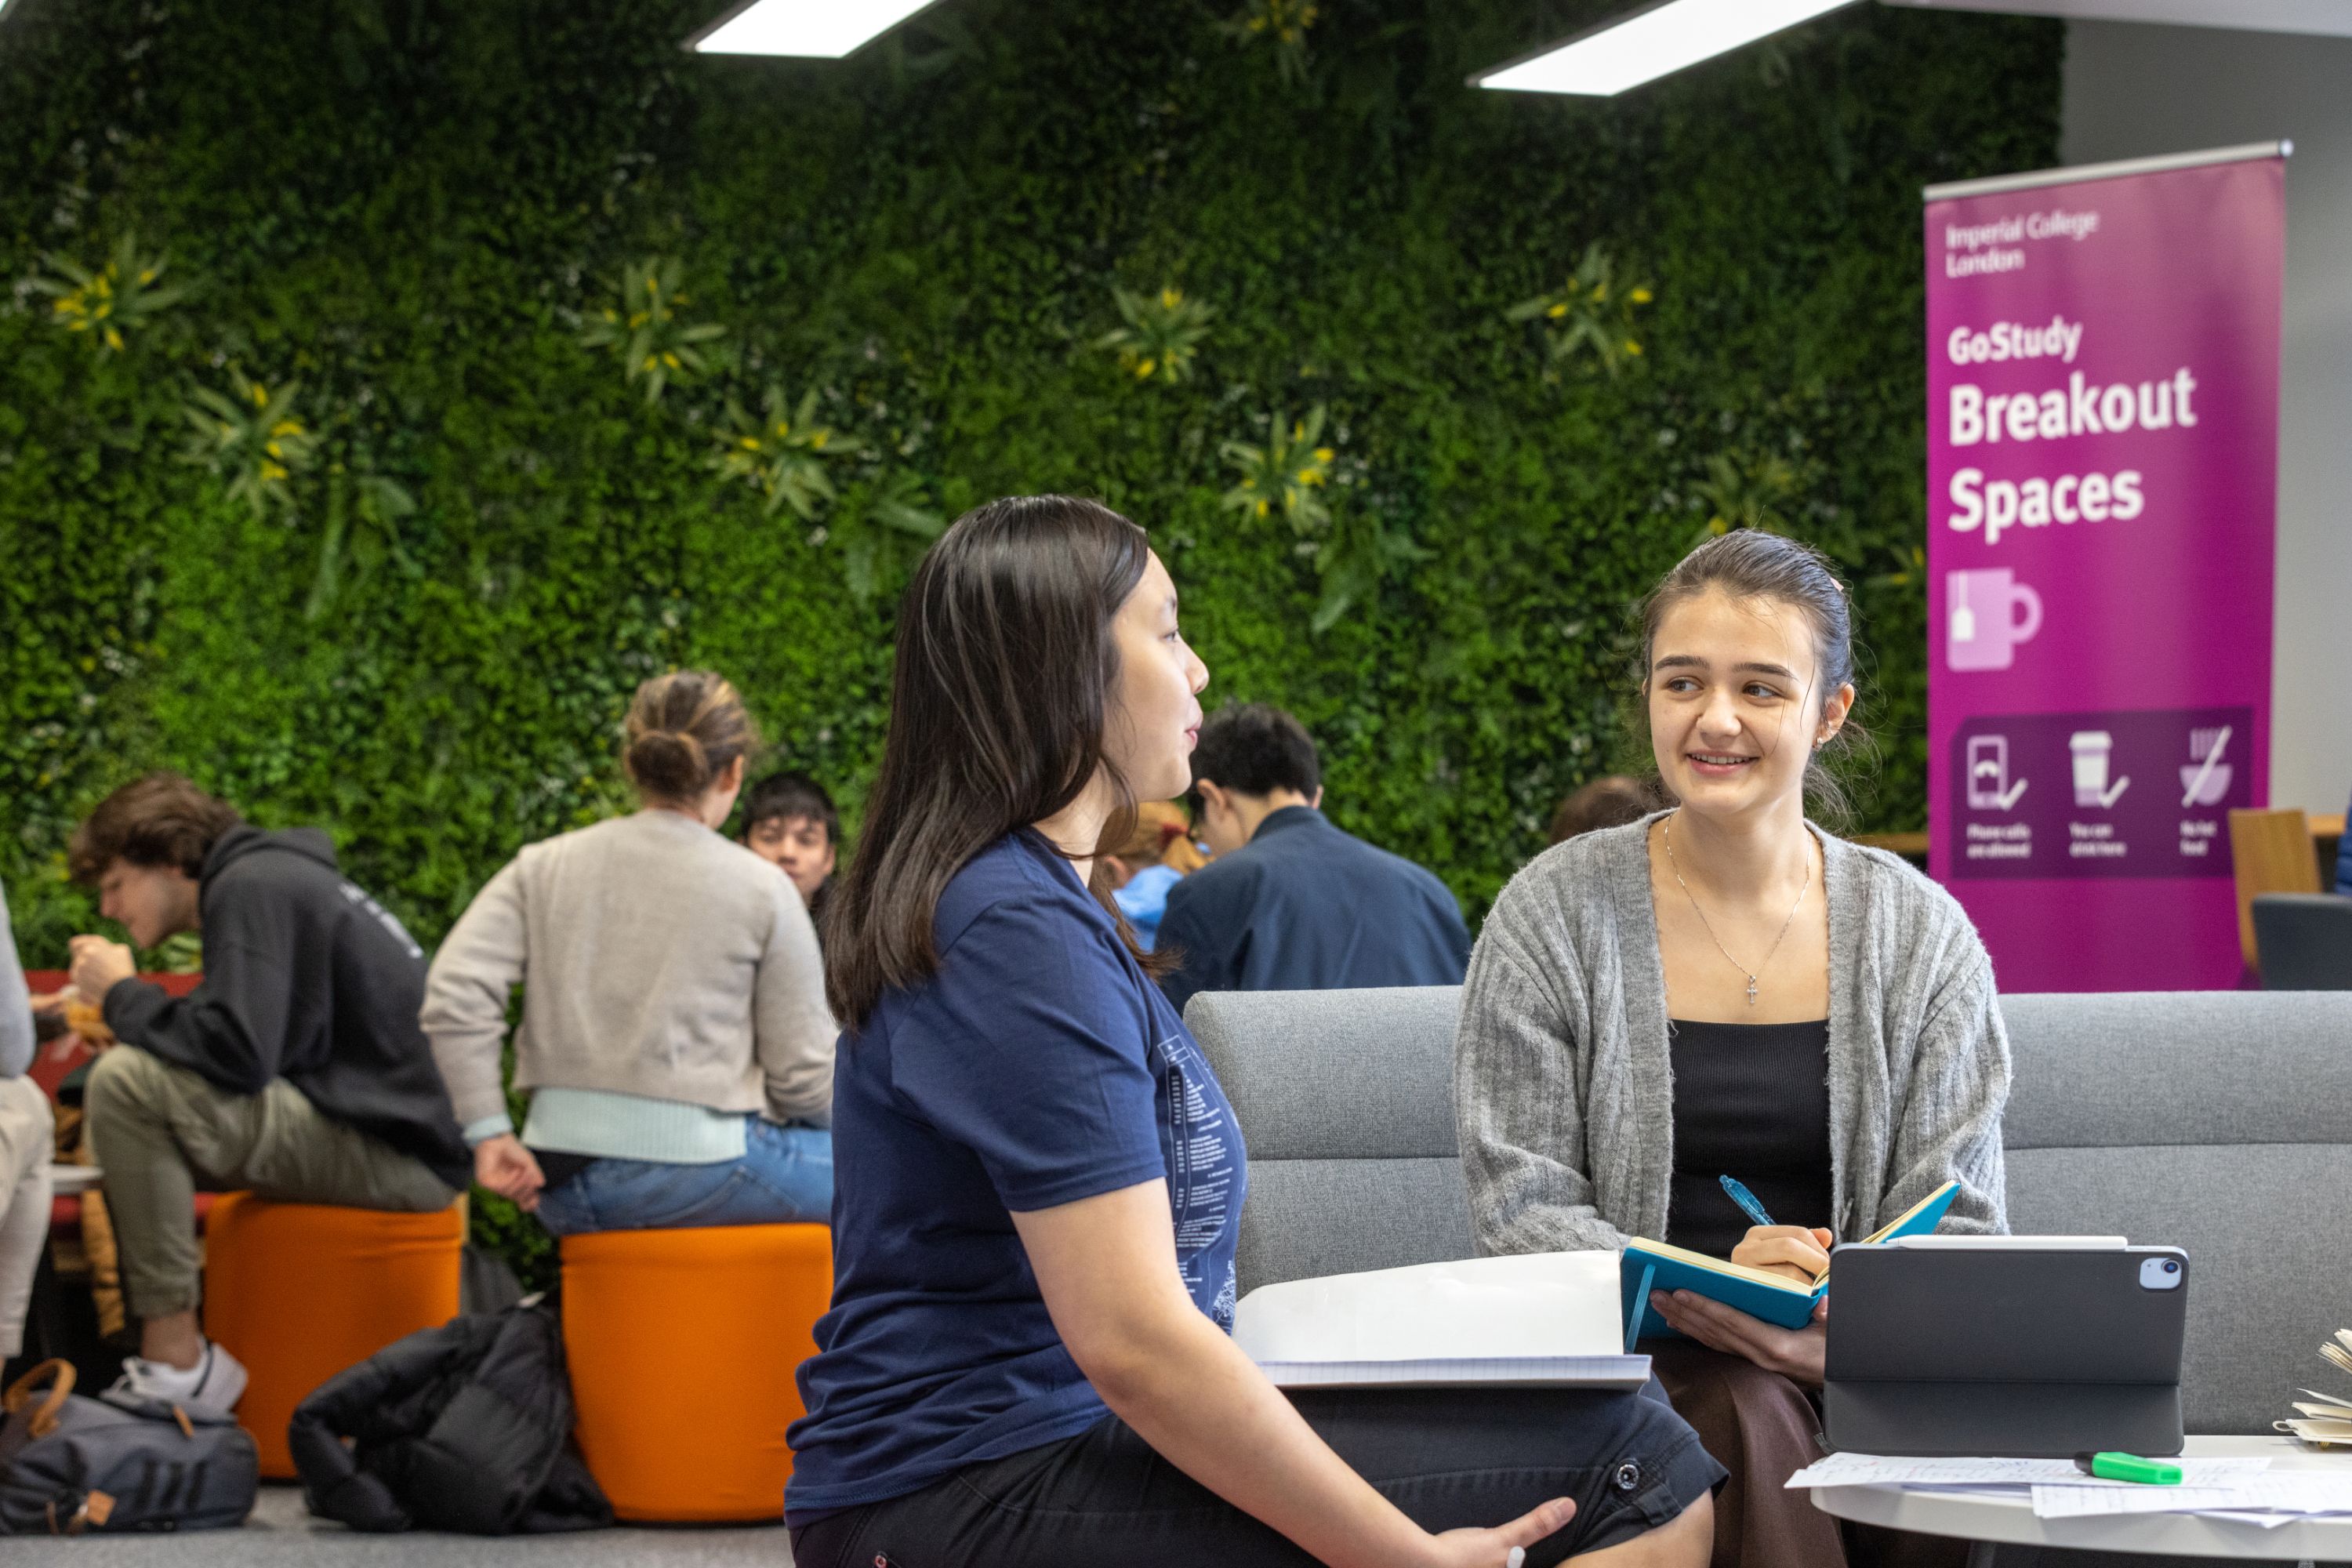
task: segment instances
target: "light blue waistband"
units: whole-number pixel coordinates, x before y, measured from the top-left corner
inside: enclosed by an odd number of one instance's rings
[[[745,1155],[748,1113],[719,1111],[704,1106],[616,1092],[549,1087],[534,1091],[521,1141],[531,1147],[594,1156],[683,1164],[708,1164],[740,1160]]]

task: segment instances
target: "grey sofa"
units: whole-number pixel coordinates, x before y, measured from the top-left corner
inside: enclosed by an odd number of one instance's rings
[[[2126,1235],[2136,1244],[2178,1244],[2193,1261],[2183,1394],[2190,1432],[2265,1432],[2302,1384],[2352,1396],[2352,1386],[2316,1355],[2323,1338],[2352,1323],[2352,994],[2189,993],[2013,996],[2002,1000],[2015,1054],[2015,1081],[2005,1121],[2010,1221],[2018,1233]],[[1242,1289],[1297,1278],[1466,1257],[1474,1253],[1452,1112],[1451,1053],[1458,991],[1433,989],[1197,995],[1186,1017],[1236,1107],[1252,1162],[1238,1258]]]

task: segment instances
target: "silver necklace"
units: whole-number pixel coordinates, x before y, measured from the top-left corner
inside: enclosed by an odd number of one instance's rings
[[[1663,831],[1671,868],[1678,885],[1685,892],[1710,938],[1729,963],[1747,977],[1747,1002],[1751,1008],[1758,1005],[1759,994],[1759,973],[1762,967],[1768,967],[1792,925],[1794,917],[1810,889],[1811,876],[1811,855],[1807,856],[1806,877],[1798,897],[1759,971],[1751,971],[1731,955],[1715,932],[1703,910],[1682,876],[1672,847],[1671,829],[1672,815],[1664,819]]]

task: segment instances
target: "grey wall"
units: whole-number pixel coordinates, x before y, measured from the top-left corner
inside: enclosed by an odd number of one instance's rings
[[[2352,39],[2083,20],[2069,24],[2062,149],[2069,165],[2286,138],[2295,143],[2287,175],[2288,232],[2284,343],[2271,804],[2341,813],[2352,790]]]

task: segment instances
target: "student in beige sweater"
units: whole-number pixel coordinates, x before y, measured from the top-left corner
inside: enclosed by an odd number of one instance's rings
[[[478,894],[432,963],[421,1017],[484,1186],[514,1200],[555,1232],[827,1220],[832,1193],[830,1113],[835,1038],[814,926],[791,881],[717,829],[731,811],[756,734],[730,683],[709,672],[679,671],[646,682],[627,714],[625,763],[644,800],[640,811],[528,847]],[[509,1121],[499,1074],[510,991],[525,985],[524,1016],[515,1039],[515,1087],[533,1094],[520,1138]]]

